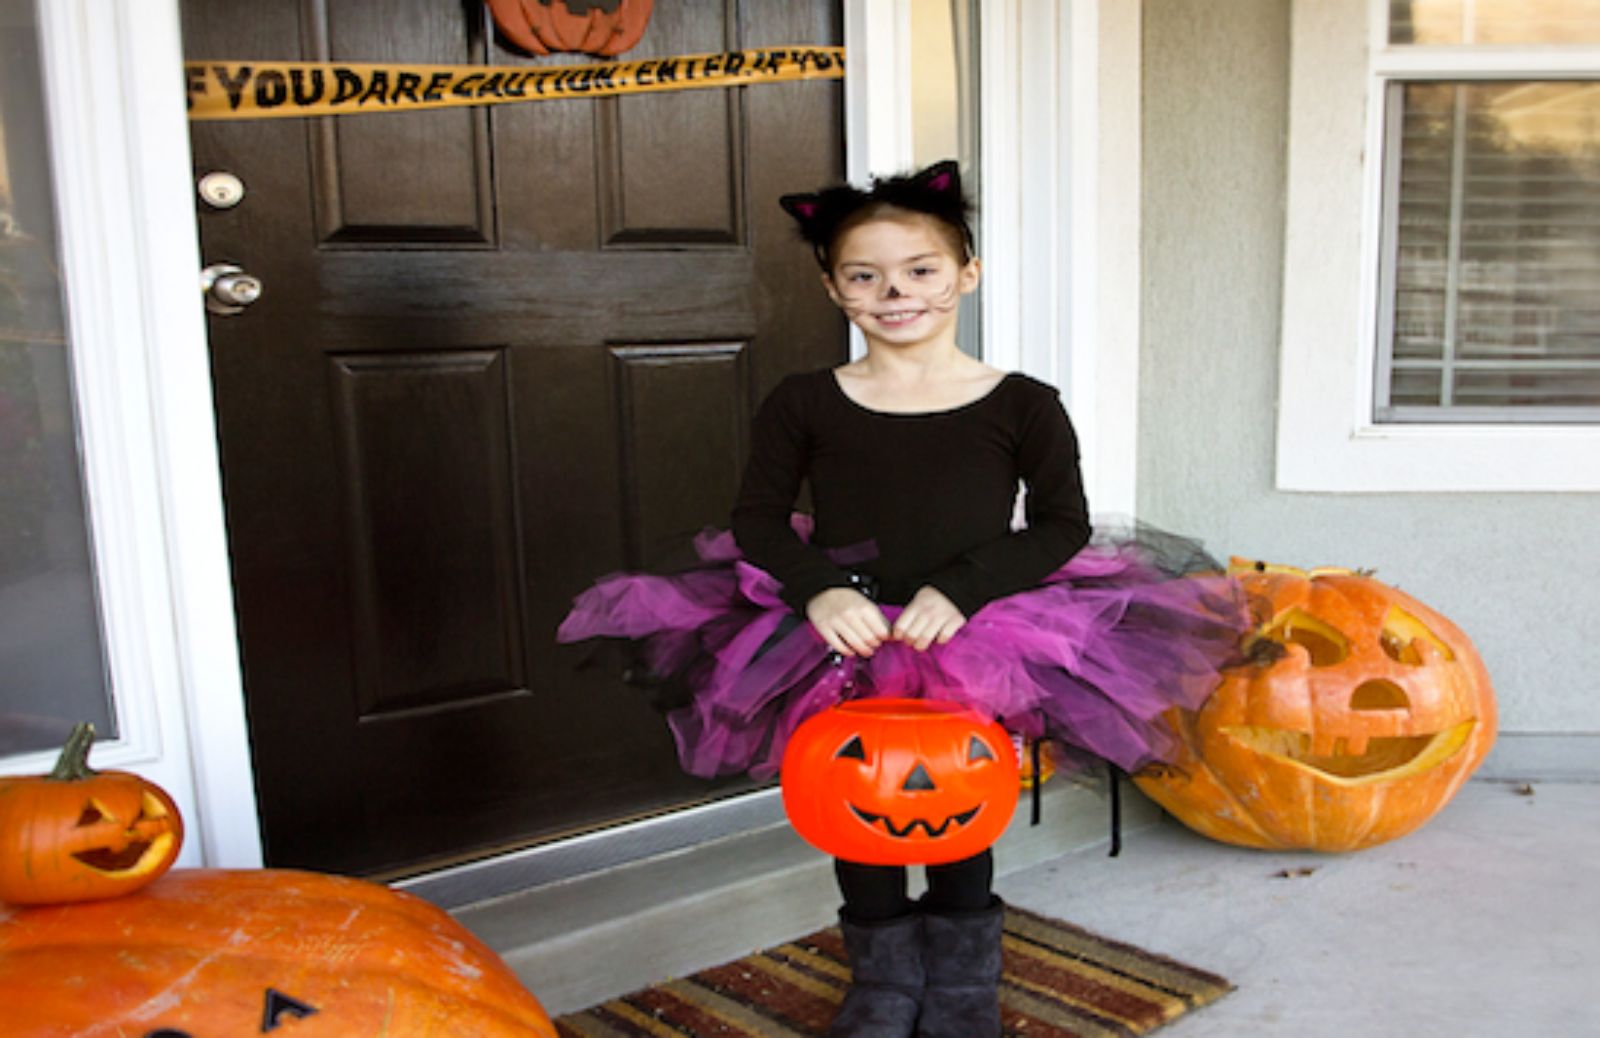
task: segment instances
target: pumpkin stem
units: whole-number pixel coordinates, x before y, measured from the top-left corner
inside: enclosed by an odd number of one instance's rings
[[[75,726],[49,777],[53,781],[70,781],[87,779],[97,774],[87,763],[87,757],[95,735],[94,726],[87,722],[80,722]]]

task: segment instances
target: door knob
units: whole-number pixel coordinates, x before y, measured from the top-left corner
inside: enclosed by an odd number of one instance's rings
[[[201,271],[201,283],[206,307],[209,312],[221,315],[231,315],[239,313],[259,299],[265,289],[261,280],[234,264],[214,264]]]

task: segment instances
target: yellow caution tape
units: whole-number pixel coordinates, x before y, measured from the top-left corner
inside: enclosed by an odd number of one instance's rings
[[[255,119],[403,111],[706,88],[843,77],[844,47],[777,47],[731,52],[580,65],[542,66],[450,66],[356,63],[197,61],[184,63],[190,120]]]

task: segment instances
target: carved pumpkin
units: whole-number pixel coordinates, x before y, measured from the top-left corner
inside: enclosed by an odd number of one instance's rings
[[[935,864],[961,860],[985,850],[1003,833],[1015,808],[1020,784],[1012,739],[1002,727],[957,704],[925,699],[876,698],[848,701],[811,717],[795,731],[784,752],[781,783],[786,813],[797,832],[816,848],[843,860],[871,864]]]
[[[1224,671],[1219,685],[1198,711],[1174,711],[1168,714],[1183,743],[1179,759],[1135,775],[1137,785],[1186,825],[1217,840],[1255,848],[1345,851],[1370,847],[1413,831],[1443,807],[1488,753],[1496,735],[1496,707],[1488,674],[1470,641],[1453,623],[1415,599],[1366,575],[1340,569],[1301,570],[1234,559],[1230,572],[1242,582],[1259,627],[1246,647],[1249,660]]]
[[[286,870],[178,870],[128,897],[82,904],[0,910],[0,999],[7,1038],[86,1034],[199,1038],[280,1032],[304,1038],[380,1035],[405,1038],[451,1034],[488,1038],[555,1038],[556,1031],[536,999],[494,953],[442,910],[413,896],[365,881]]]
[[[494,22],[510,40],[529,52],[544,55],[554,52],[579,52],[608,57],[620,54],[639,43],[653,10],[653,0],[487,0]]]
[[[130,773],[115,771],[95,772],[87,766],[87,755],[94,736],[93,726],[81,723],[74,729],[53,771],[47,775],[0,779],[0,901],[18,904],[69,902],[118,897],[151,883],[171,866],[181,849],[183,827],[178,808],[161,787]]]

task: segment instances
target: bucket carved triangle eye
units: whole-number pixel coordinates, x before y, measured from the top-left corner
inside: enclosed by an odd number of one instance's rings
[[[852,737],[835,755],[835,759],[852,759],[865,762],[864,748],[860,736],[858,735]]]
[[[919,762],[902,786],[902,791],[934,791],[936,787],[931,777],[923,764]]]
[[[974,735],[970,739],[967,763],[972,763],[982,760],[995,760],[994,754],[986,744]]]

